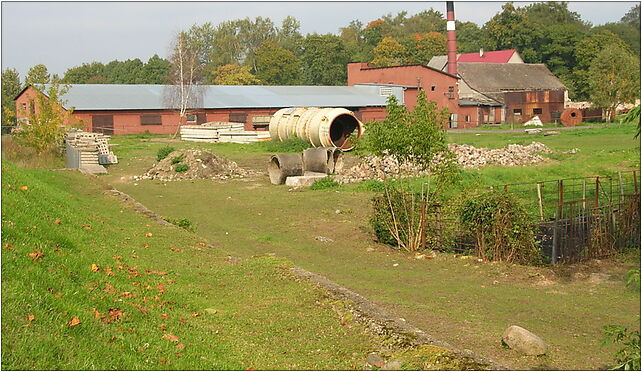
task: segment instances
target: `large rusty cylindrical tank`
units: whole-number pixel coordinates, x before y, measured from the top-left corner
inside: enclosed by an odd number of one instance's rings
[[[307,141],[314,147],[336,147],[346,151],[352,149],[355,144],[347,140],[355,132],[357,141],[363,135],[363,125],[354,115],[351,111],[341,108],[294,107],[281,109],[272,116],[269,125],[269,130],[272,140],[282,141],[297,137]]]
[[[580,124],[583,120],[582,112],[575,108],[568,108],[562,112],[560,120],[561,120],[562,125],[567,127],[570,126],[575,126]]]

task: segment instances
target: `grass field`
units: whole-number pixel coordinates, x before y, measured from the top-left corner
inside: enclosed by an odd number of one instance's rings
[[[432,260],[416,260],[408,255],[375,243],[368,224],[371,192],[357,185],[348,185],[320,191],[304,190],[289,191],[286,186],[270,186],[265,170],[270,151],[255,145],[174,143],[174,147],[206,148],[264,174],[255,178],[225,182],[202,180],[176,182],[140,181],[131,183],[129,176],[143,173],[153,163],[156,150],[165,144],[157,138],[142,142],[134,137],[117,137],[112,140],[122,163],[110,169],[110,174],[101,179],[128,193],[160,214],[176,218],[189,218],[195,225],[198,233],[237,255],[245,257],[268,253],[288,258],[298,265],[323,275],[363,295],[435,336],[460,348],[467,348],[517,369],[603,369],[613,361],[614,346],[601,346],[603,325],[618,324],[639,327],[639,293],[625,289],[624,280],[627,269],[639,266],[639,254],[564,269],[553,267],[532,268],[501,264],[487,264],[443,254]],[[479,186],[555,179],[580,176],[613,174],[619,170],[639,168],[640,149],[634,126],[612,126],[563,132],[556,136],[530,135],[518,133],[448,134],[449,140],[479,146],[502,147],[509,143],[527,144],[538,140],[555,150],[547,162],[531,167],[489,167],[465,172],[461,189]],[[521,356],[513,351],[502,348],[499,341],[503,330],[510,324],[518,324],[541,336],[549,343],[551,350],[547,356],[538,358]],[[326,243],[316,240],[318,236],[331,238],[333,242]],[[572,155],[563,152],[579,147],[580,151]],[[348,156],[348,163],[357,160]]]
[[[2,170],[2,368],[6,370],[86,370],[149,370],[302,369],[361,369],[368,351],[379,349],[379,340],[366,334],[358,324],[348,321],[347,326],[340,323],[342,304],[331,300],[319,289],[290,277],[287,269],[292,263],[282,258],[260,256],[235,259],[222,249],[204,246],[199,238],[179,228],[162,226],[136,213],[112,197],[103,194],[101,185],[76,172],[54,172],[46,170],[23,170],[3,161]]]
[[[109,168],[109,174],[90,181],[77,174],[36,170],[24,172],[3,164],[3,242],[11,243],[13,250],[3,249],[3,352],[3,367],[10,369],[226,369],[230,368],[327,369],[359,368],[366,352],[377,347],[377,340],[363,336],[356,325],[349,329],[340,326],[337,315],[318,291],[283,278],[289,262],[320,274],[360,294],[430,334],[461,349],[468,349],[515,369],[599,369],[611,365],[616,346],[601,346],[604,325],[617,324],[640,328],[640,293],[625,288],[625,274],[630,268],[639,267],[639,254],[569,267],[531,267],[483,263],[445,253],[424,261],[374,242],[368,223],[372,191],[355,184],[323,190],[296,190],[270,185],[265,169],[270,153],[300,150],[300,144],[210,144],[169,141],[163,136],[116,136],[111,140],[120,163]],[[640,139],[633,139],[634,126],[612,126],[563,132],[556,136],[530,135],[518,133],[448,134],[449,141],[498,148],[510,143],[542,142],[556,151],[546,162],[534,167],[490,167],[464,172],[463,182],[454,192],[472,187],[602,174],[640,167]],[[205,148],[260,172],[260,176],[227,182],[206,180],[168,182],[131,180],[131,176],[143,174],[153,163],[158,149],[169,144],[176,148]],[[122,190],[163,216],[192,221],[198,234],[217,247],[214,251],[200,246],[196,237],[174,227],[162,227],[134,214],[107,196],[98,196],[101,184]],[[542,337],[551,349],[545,357],[525,357],[500,345],[502,331],[511,324],[521,325]],[[122,267],[165,271],[169,274],[129,278],[119,270],[113,256],[122,256]],[[128,315],[123,321],[108,323],[95,319],[94,307],[103,315],[116,306]],[[155,306],[143,314],[131,301],[140,306],[141,296]],[[26,255],[35,252],[37,243],[45,255],[36,261]],[[76,315],[83,323],[72,328],[65,324]],[[146,282],[153,288],[150,293],[131,282]],[[27,191],[6,188],[6,184],[30,186]],[[116,294],[101,291],[107,283],[119,290]],[[162,338],[167,332],[180,338],[177,343]],[[243,258],[237,264],[230,264],[227,254]],[[575,147],[581,151],[572,155],[563,153]],[[104,275],[108,265],[117,276]],[[91,264],[100,265],[101,271],[91,272]],[[157,292],[161,282],[166,288],[163,294]],[[205,309],[216,309],[216,314],[206,314]],[[348,165],[358,160],[348,155]],[[187,347],[176,350],[179,342]],[[327,243],[317,237],[331,238]]]

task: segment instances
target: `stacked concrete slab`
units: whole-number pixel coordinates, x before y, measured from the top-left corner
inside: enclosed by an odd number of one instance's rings
[[[237,143],[244,144],[270,140],[269,132],[265,131],[244,131],[244,123],[222,122],[209,122],[201,125],[187,125],[181,126],[180,132],[182,140],[190,141],[215,143],[219,142],[224,143]]]
[[[65,132],[66,162],[67,168],[81,169],[90,173],[107,173],[106,168],[102,165],[114,164],[118,162],[114,153],[110,151],[108,141],[110,137],[100,133],[94,133],[81,131]]]

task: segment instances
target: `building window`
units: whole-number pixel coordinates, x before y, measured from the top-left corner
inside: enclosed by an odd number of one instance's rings
[[[465,118],[466,122],[469,123],[470,123],[471,119],[470,115],[466,115]]]
[[[35,113],[35,103],[32,101],[31,100],[29,107],[30,105],[30,112],[33,116]]]
[[[534,115],[538,115],[542,114],[542,108],[535,108],[533,109],[533,113]]]
[[[389,96],[393,94],[393,89],[390,87],[380,87],[379,90],[379,95],[382,96]]]
[[[454,86],[450,86],[448,87],[448,91],[447,95],[449,99],[453,99],[455,98],[454,93]]]
[[[186,119],[187,122],[190,123],[195,123],[197,118],[195,114],[187,114]]]
[[[435,91],[436,90],[436,86],[432,85],[434,86],[431,86],[431,91]]]
[[[521,116],[522,114],[522,110],[520,109],[513,109],[513,114],[517,116]]]
[[[141,125],[162,125],[161,115],[159,114],[142,114],[144,115],[140,115],[140,119]]]
[[[247,114],[245,113],[230,113],[229,116],[229,120],[230,122],[245,123],[247,120]]]
[[[21,104],[23,112],[26,113],[27,109],[27,104],[25,103],[23,103]]]

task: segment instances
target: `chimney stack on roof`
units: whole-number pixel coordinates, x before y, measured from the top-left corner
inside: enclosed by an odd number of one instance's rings
[[[447,11],[447,45],[448,53],[447,72],[453,75],[457,75],[457,54],[456,33],[454,11],[454,1],[446,1]]]

